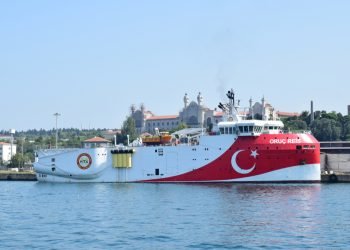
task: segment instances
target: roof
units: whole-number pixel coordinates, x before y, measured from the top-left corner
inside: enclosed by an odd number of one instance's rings
[[[199,134],[203,132],[203,128],[186,128],[181,130],[180,130],[173,133],[171,134],[173,135],[186,136],[191,135],[191,136]]]
[[[103,134],[114,135],[122,132],[120,131],[122,130],[118,129],[116,130],[106,130],[102,132]]]
[[[112,141],[110,141],[100,137],[96,137],[96,136],[93,138],[91,138],[84,141],[86,143],[107,143]]]
[[[146,119],[149,120],[159,120],[172,119],[176,119],[180,116],[176,115],[165,115],[163,116],[153,116]]]
[[[279,116],[283,116],[290,117],[299,116],[300,114],[296,112],[287,112],[277,111],[277,113]]]
[[[2,142],[0,142],[0,145],[10,145],[10,143]]]
[[[219,111],[215,111],[214,114],[215,117],[223,116],[224,114],[224,112]]]
[[[11,135],[0,134],[0,138],[11,138]]]

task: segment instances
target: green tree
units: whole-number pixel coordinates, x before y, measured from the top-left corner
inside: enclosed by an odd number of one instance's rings
[[[30,160],[27,155],[23,155],[19,153],[15,155],[11,158],[10,164],[7,166],[12,167],[14,167],[23,168],[25,163],[29,161],[30,161]]]
[[[117,140],[119,144],[120,143],[126,144],[127,142],[127,135],[129,135],[129,142],[131,142],[136,139],[138,135],[137,134],[135,126],[135,122],[133,118],[129,116],[126,119],[123,123],[122,129],[121,130],[121,134],[117,136]]]
[[[187,125],[185,123],[181,122],[180,122],[178,126],[175,128],[169,131],[170,135],[171,134],[177,131],[187,128]]]
[[[324,118],[333,120],[338,121],[338,116],[336,112],[334,111],[333,111],[329,113],[325,112],[327,111],[322,111],[321,114],[321,119]]]
[[[320,141],[327,141],[340,140],[341,128],[339,124],[336,120],[332,119],[322,118],[318,120],[315,120],[311,125],[311,130],[314,136]]]
[[[286,131],[287,130],[293,131],[298,130],[307,130],[308,128],[307,123],[303,120],[291,120],[289,121],[285,121],[284,123]]]
[[[310,111],[302,111],[302,112],[299,117],[296,117],[296,119],[304,121],[307,125],[310,124],[311,116],[309,112]]]
[[[338,120],[340,124],[341,128],[341,132],[340,139],[343,140],[348,140],[350,136],[350,117],[349,115],[343,116],[342,117],[341,113],[338,113]]]

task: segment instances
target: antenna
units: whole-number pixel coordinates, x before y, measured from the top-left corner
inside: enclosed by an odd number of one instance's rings
[[[60,114],[56,112],[57,113],[52,114],[56,117],[56,149],[57,149],[58,135],[57,124],[58,116],[62,115]]]

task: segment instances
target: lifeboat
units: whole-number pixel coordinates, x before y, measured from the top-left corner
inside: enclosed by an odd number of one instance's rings
[[[142,143],[145,145],[163,145],[170,144],[172,139],[172,136],[167,132],[160,132],[159,134],[155,135],[148,135],[141,137],[142,139]]]

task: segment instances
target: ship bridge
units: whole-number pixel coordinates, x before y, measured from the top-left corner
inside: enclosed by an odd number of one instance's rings
[[[220,122],[218,125],[218,129],[219,127],[220,134],[235,134],[239,136],[258,136],[262,134],[277,134],[282,133],[282,130],[284,126],[282,122],[280,121],[258,120],[242,120],[244,121],[234,122],[233,121],[227,122]]]

